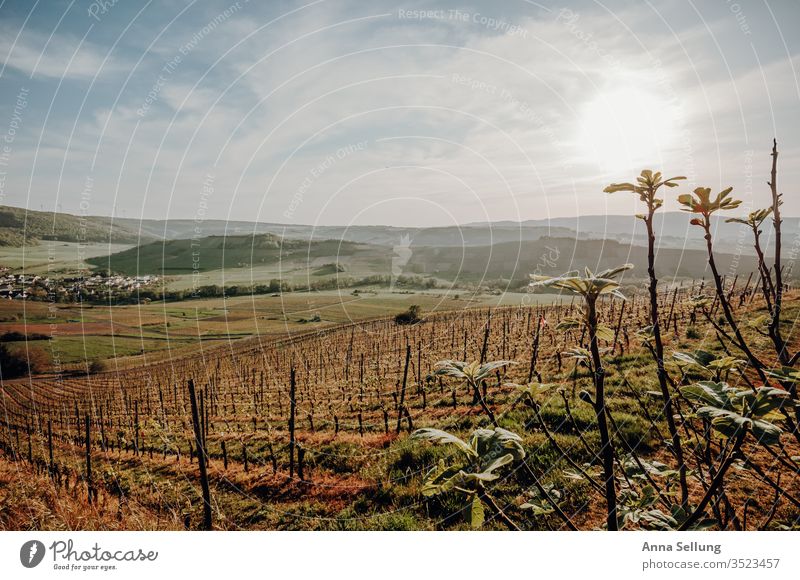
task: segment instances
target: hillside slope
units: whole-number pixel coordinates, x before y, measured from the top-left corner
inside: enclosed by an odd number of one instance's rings
[[[535,241],[547,237],[575,238],[585,240],[608,239],[622,243],[647,246],[646,232],[643,222],[632,215],[592,215],[588,216],[543,218],[517,222],[511,221],[479,222],[459,225],[422,228],[378,225],[322,226],[260,222],[206,220],[203,224],[204,235],[248,235],[266,233],[278,235],[285,239],[322,240],[332,239],[394,247],[405,244],[411,247],[433,246],[440,247],[487,246],[500,243]],[[655,215],[654,225],[659,247],[678,249],[704,249],[704,241],[689,224],[689,219],[684,212],[662,212]],[[181,239],[193,237],[195,225],[194,220],[173,219],[157,220],[115,219],[117,223],[155,238],[168,239]],[[713,218],[716,248],[720,251],[753,254],[750,231],[742,225],[725,223],[725,218]],[[786,238],[800,236],[800,217],[783,217],[783,231]],[[772,234],[771,224],[765,224],[763,238],[765,244]],[[738,212],[731,212],[730,217],[735,217]]]
[[[328,258],[334,263],[337,257],[351,256],[360,251],[369,251],[376,248],[350,242],[341,242],[334,240],[307,242],[296,240],[283,240],[271,233],[246,236],[210,236],[196,240],[186,239],[153,242],[104,257],[90,258],[87,262],[100,268],[107,268],[114,272],[129,275],[159,274],[166,275],[275,264],[281,262],[297,262],[312,265],[315,259]],[[385,253],[387,248],[379,248],[377,253]]]
[[[468,284],[502,280],[513,281],[515,286],[524,283],[530,273],[555,275],[586,266],[598,270],[631,261],[636,267],[628,276],[629,280],[646,278],[646,248],[610,240],[582,240],[565,237],[548,237],[533,241],[499,243],[490,246],[438,247],[411,247],[405,255],[385,246],[330,240],[312,242],[282,239],[269,233],[252,236],[213,236],[196,240],[175,240],[154,242],[105,257],[90,258],[88,263],[126,275],[175,275],[235,268],[255,269],[261,266],[279,265],[269,276],[283,277],[283,273],[300,270],[317,277],[355,274],[359,276],[376,275],[415,275]],[[658,250],[657,275],[664,280],[675,278],[702,278],[708,276],[705,251],[699,250],[662,249]],[[756,268],[753,257],[721,253],[716,254],[717,265],[724,274],[746,276]]]
[[[124,244],[137,244],[154,239],[148,234],[140,236],[137,229],[114,222],[108,217],[78,216],[62,213],[36,211],[7,206],[0,206],[0,246],[22,247],[24,245],[34,245],[41,240],[55,240],[67,242],[102,242]]]

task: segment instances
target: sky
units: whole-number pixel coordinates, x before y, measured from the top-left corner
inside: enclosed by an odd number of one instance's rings
[[[325,225],[445,226],[475,222],[599,214],[632,214],[642,210],[633,194],[603,194],[610,182],[631,181],[644,167],[687,177],[686,186],[670,192],[665,209],[678,209],[673,195],[704,185],[717,190],[732,185],[745,210],[768,205],[769,150],[775,136],[780,150],[779,187],[785,194],[784,214],[800,216],[800,98],[800,37],[793,33],[800,18],[800,4],[794,0],[640,1],[333,1],[85,1],[19,0],[0,3],[0,204],[40,210],[133,218],[220,219]]]

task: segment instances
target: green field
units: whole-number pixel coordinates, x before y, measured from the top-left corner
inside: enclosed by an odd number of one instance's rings
[[[284,240],[269,233],[251,236],[212,236],[194,240],[185,239],[150,243],[113,254],[108,259],[101,257],[93,258],[88,261],[98,267],[109,268],[113,271],[132,276],[142,274],[181,274],[235,268],[301,263],[311,267],[321,267],[342,257],[362,257],[375,258],[375,246],[330,240],[309,243],[297,240]]]
[[[118,244],[98,243],[80,244],[76,242],[52,241],[44,241],[36,245],[30,245],[22,247],[0,246],[0,266],[4,266],[16,271],[24,271],[25,273],[49,275],[54,274],[70,274],[81,270],[85,270],[91,267],[87,260],[126,250],[133,246],[126,244]]]

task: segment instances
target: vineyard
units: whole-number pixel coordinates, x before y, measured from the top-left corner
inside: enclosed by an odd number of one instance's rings
[[[506,470],[494,485],[498,512],[486,515],[486,526],[504,527],[506,518],[527,529],[596,528],[603,523],[596,420],[582,393],[592,382],[582,353],[573,347],[587,342],[586,330],[558,328],[579,310],[576,304],[467,310],[433,315],[417,324],[399,325],[392,319],[353,324],[261,344],[256,338],[195,356],[118,372],[3,382],[2,395],[3,471],[33,487],[48,507],[5,503],[0,519],[2,527],[180,529],[204,526],[204,480],[208,483],[211,526],[223,529],[301,529],[446,528],[463,526],[463,498],[422,495],[425,475],[440,460],[451,456],[447,449],[422,445],[407,436],[417,428],[432,427],[461,435],[492,424],[476,398],[483,400],[497,424],[519,434],[528,458]],[[612,333],[599,343],[606,355],[608,408],[619,469],[632,493],[643,482],[667,498],[671,494],[666,424],[652,371],[653,362],[636,330],[648,326],[649,309],[645,296],[635,294],[624,302],[607,300],[600,320]],[[797,517],[797,442],[786,436],[779,449],[753,443],[712,506],[724,526],[753,528],[791,524]],[[732,347],[703,320],[702,308],[690,299],[701,291],[700,286],[668,289],[659,294],[665,340],[677,352],[707,352],[712,360],[725,360]],[[448,359],[485,361],[506,360],[516,363],[495,369],[481,384],[482,398],[470,388],[433,371],[437,362]],[[674,404],[687,440],[693,441],[698,471],[723,443],[690,419],[689,399]],[[722,374],[734,387],[751,380],[736,365],[705,368],[672,358],[669,371],[684,384]],[[754,282],[728,285],[737,308],[756,314],[763,308]],[[558,497],[559,516],[537,487]],[[527,400],[520,385],[536,384],[535,401]],[[697,484],[691,495],[698,502],[704,490]],[[71,519],[69,503],[83,506]],[[195,422],[189,383],[195,390]],[[718,317],[718,301],[707,313]],[[556,381],[548,390],[539,381]]]

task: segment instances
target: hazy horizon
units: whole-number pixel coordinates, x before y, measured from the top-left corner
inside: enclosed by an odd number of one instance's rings
[[[453,224],[435,224],[422,226],[410,224],[395,224],[381,223],[359,224],[355,227],[375,227],[413,229],[481,226],[486,225],[497,225],[503,223],[523,226],[527,222],[544,222],[552,220],[611,219],[618,218],[636,220],[635,214],[594,214],[560,215],[537,219],[533,218],[515,221],[510,220],[478,221]],[[78,217],[147,221],[195,221],[195,216],[172,216],[167,218],[130,216],[102,214],[86,214],[67,212],[54,212],[53,210],[29,208],[5,205],[0,207],[10,207],[23,210],[50,213],[65,213]],[[335,223],[313,223],[270,221],[246,219],[232,219],[228,220],[210,217],[203,220],[203,222],[214,221],[223,221],[293,227],[353,227],[353,224]],[[691,217],[688,213],[677,210],[658,212],[655,219],[669,215],[686,217],[687,231],[691,232],[689,221]],[[782,220],[800,220],[800,216],[782,214]],[[712,216],[712,221],[724,221],[728,216]]]

